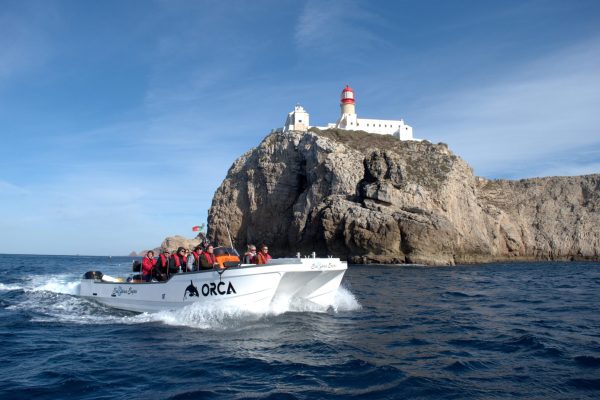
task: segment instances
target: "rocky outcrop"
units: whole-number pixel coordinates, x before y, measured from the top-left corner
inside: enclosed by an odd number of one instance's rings
[[[182,236],[177,235],[175,236],[165,238],[161,244],[160,248],[154,250],[156,254],[159,254],[161,250],[167,249],[171,252],[176,251],[178,247],[183,247],[186,249],[191,250],[195,248],[200,243],[201,239],[197,238],[189,239]]]
[[[308,133],[294,132],[270,134],[262,143],[239,158],[230,169],[226,178],[216,192],[208,215],[209,237],[227,243],[227,225],[237,246],[241,248],[247,243],[268,243],[274,255],[291,255],[297,252],[339,256],[353,262],[447,264],[509,260],[600,259],[600,175],[526,179],[517,181],[491,180],[475,177],[471,168],[443,144],[397,140],[393,137],[354,131],[314,130]]]

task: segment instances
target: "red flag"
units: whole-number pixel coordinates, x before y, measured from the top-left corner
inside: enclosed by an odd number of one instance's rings
[[[192,231],[198,231],[200,230],[200,226],[194,226],[193,228],[192,226]]]

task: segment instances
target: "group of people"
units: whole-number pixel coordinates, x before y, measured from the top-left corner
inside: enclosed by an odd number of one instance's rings
[[[181,246],[172,255],[168,249],[163,249],[157,258],[152,250],[148,251],[142,262],[141,270],[142,274],[142,280],[148,282],[155,280],[160,282],[168,280],[171,275],[176,273],[203,270],[207,270],[215,268],[224,268],[217,261],[212,244],[199,244],[190,251]],[[268,246],[262,244],[260,253],[256,253],[256,246],[252,245],[248,245],[248,250],[244,256],[244,264],[265,264],[272,258],[268,253]]]
[[[248,247],[247,251],[244,255],[244,264],[265,264],[273,258],[268,254],[268,246],[264,244],[261,247],[261,251],[257,253],[257,249],[255,245],[251,244]]]

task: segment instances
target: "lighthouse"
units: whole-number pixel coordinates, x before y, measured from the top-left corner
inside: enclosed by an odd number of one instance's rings
[[[354,93],[353,89],[346,85],[341,94],[341,100],[340,104],[341,110],[341,117],[345,114],[356,114],[355,109],[355,100]]]
[[[352,88],[346,85],[341,94],[340,103],[341,113],[339,118],[335,125],[336,128],[353,130],[357,129],[357,117],[355,109],[355,101],[354,92]]]
[[[325,127],[314,126],[319,129],[338,129],[354,131],[362,131],[373,134],[391,135],[401,140],[413,140],[418,141],[422,140],[413,137],[413,131],[412,127],[406,124],[403,119],[393,120],[358,118],[355,107],[355,91],[347,84],[341,92],[340,101],[340,116],[336,123],[328,123]],[[276,130],[280,132],[297,131],[305,132],[311,127],[309,124],[309,114],[298,104],[288,115],[284,127]]]

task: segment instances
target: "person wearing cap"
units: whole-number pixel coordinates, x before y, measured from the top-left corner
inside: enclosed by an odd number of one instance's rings
[[[244,255],[244,264],[256,264],[256,246],[252,244],[248,244],[248,250]]]
[[[169,274],[174,274],[180,272],[186,271],[186,264],[185,247],[178,247],[177,251],[170,257],[169,262]]]
[[[152,272],[154,268],[157,263],[157,261],[154,257],[154,252],[151,250],[149,250],[144,258],[143,257],[142,264],[142,277],[143,281],[150,282],[152,279]]]
[[[262,264],[267,264],[268,261],[272,259],[272,258],[268,253],[268,246],[264,244],[262,245],[261,246],[261,250],[256,256],[256,263],[257,265]]]
[[[200,263],[201,255],[203,254],[202,245],[198,244],[193,250],[190,254],[187,259],[187,265],[188,271],[196,271],[200,269]]]

